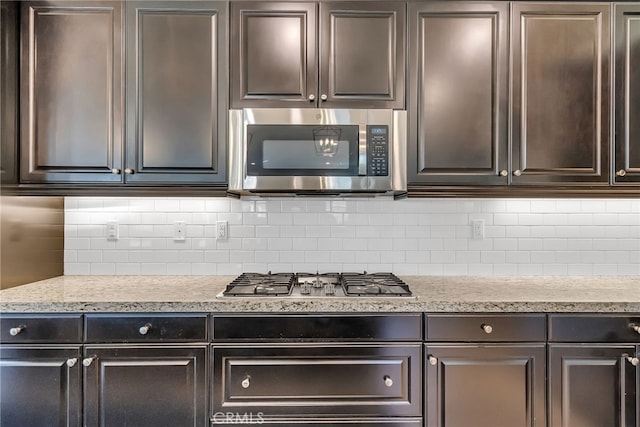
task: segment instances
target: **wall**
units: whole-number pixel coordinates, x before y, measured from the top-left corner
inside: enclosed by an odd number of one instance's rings
[[[0,290],[22,284],[57,276],[63,274],[64,216],[63,197],[34,197],[2,196],[0,206],[0,242]]]
[[[236,275],[243,271],[388,271],[407,275],[640,275],[640,200],[561,199],[411,199],[395,201],[386,199],[292,199],[280,198],[249,200],[218,198],[90,198],[68,197],[65,201],[65,274],[172,275]],[[485,240],[471,240],[471,222],[474,218],[485,220]],[[228,220],[230,238],[226,241],[215,241],[216,220]],[[105,222],[114,219],[120,222],[119,241],[107,241]],[[187,240],[182,242],[173,241],[174,221],[187,221]]]

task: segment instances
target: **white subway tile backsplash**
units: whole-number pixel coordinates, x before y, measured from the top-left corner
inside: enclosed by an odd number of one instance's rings
[[[391,270],[397,274],[454,275],[640,275],[640,200],[562,199],[408,199],[396,201],[388,199],[254,199],[240,200],[221,198],[96,198],[69,197],[65,199],[65,274],[155,274],[234,275],[244,271],[324,271]],[[120,237],[116,242],[106,240],[107,220],[118,220]],[[471,239],[471,222],[481,218],[485,225],[485,239]],[[229,240],[216,240],[216,223],[219,219],[229,223]],[[186,221],[186,241],[173,241],[175,221]]]

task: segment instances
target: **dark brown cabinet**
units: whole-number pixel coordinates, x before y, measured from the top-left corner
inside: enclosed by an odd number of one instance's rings
[[[507,117],[508,99],[508,19],[509,5],[505,3],[421,2],[409,4],[409,81],[408,102],[409,127],[408,154],[409,183],[456,184],[506,184],[508,149]]]
[[[614,183],[619,184],[640,183],[640,121],[633,118],[640,117],[640,3],[631,3],[627,4],[615,4],[614,54],[615,58],[615,142]]]
[[[549,413],[550,427],[593,427],[608,426],[637,427],[640,420],[638,416],[640,385],[639,355],[640,345],[640,317],[625,316],[565,315],[551,315],[550,319],[548,368],[549,376]]]
[[[39,427],[64,427],[81,425],[82,408],[81,385],[82,387],[81,362],[82,324],[80,315],[19,315],[3,313],[0,319],[0,426]]]
[[[231,2],[231,108],[256,107],[314,107],[318,106],[336,108],[404,108],[405,44],[405,4],[401,2],[323,2],[317,3]]]
[[[0,106],[0,184],[15,184],[18,180],[18,131],[19,127],[18,100],[19,53],[18,44],[19,36],[18,13],[19,5],[17,1],[1,1],[0,6],[0,92],[2,99]]]
[[[512,20],[511,39],[513,68],[512,129],[512,167],[511,182],[515,184],[609,184],[610,118],[610,5],[582,3],[546,4],[513,2],[512,7]]]
[[[122,25],[122,2],[101,2],[43,1],[21,3],[22,55],[21,86],[21,159],[20,172],[21,182],[29,183],[52,182],[120,182],[122,177],[111,172],[122,168],[123,112]]]
[[[84,378],[84,426],[117,427],[128,425],[141,427],[172,426],[204,426],[208,423],[207,404],[208,346],[206,342],[206,328],[207,316],[203,314],[89,314],[85,315]]]
[[[497,315],[427,315],[426,320],[427,342],[425,346],[425,415],[427,427],[546,427],[546,396],[545,389],[546,367],[546,347],[545,340],[546,324],[544,315],[501,316]]]
[[[154,1],[144,2],[60,2],[23,2],[21,15],[23,69],[21,86],[22,128],[21,183],[38,183],[216,184],[226,181],[226,156],[227,4],[223,2]]]
[[[127,81],[127,126],[125,179],[127,183],[208,183],[225,181],[226,152],[225,147],[226,96],[227,56],[226,40],[227,4],[223,2],[142,1],[126,3],[127,46],[126,51]]]
[[[173,426],[203,426],[207,424],[206,395],[207,373],[206,366],[207,345],[141,345],[86,345],[84,351],[84,426],[116,427],[131,425],[140,427]]]

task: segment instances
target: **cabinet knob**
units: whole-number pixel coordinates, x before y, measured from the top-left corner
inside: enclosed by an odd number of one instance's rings
[[[508,171],[505,169],[504,169],[499,172],[499,175],[503,177],[507,177],[508,175]]]
[[[9,334],[12,336],[16,336],[21,333],[25,328],[26,330],[26,326],[22,325],[20,326],[14,327],[9,330]]]
[[[640,325],[638,325],[633,323],[629,325],[630,328],[639,334],[640,334]]]
[[[518,176],[518,177],[522,175],[522,171],[520,170],[515,170],[513,173],[514,176]]]
[[[428,357],[428,361],[430,365],[434,366],[437,365],[438,361],[439,360],[435,357],[430,355]]]
[[[70,368],[74,367],[77,363],[78,362],[78,358],[71,358],[66,361],[66,365]]]
[[[312,102],[315,101],[315,96],[314,94],[310,94],[308,97],[308,100]]]
[[[251,377],[247,376],[242,380],[241,385],[242,387],[246,389],[249,388],[250,384],[250,378]]]
[[[493,327],[491,325],[487,324],[482,324],[481,327],[483,331],[487,334],[491,334],[493,330]]]
[[[134,170],[130,168],[127,168],[123,171],[127,174],[134,174],[135,172]]]
[[[638,366],[640,365],[640,360],[638,357],[634,357],[628,356],[626,358],[628,362],[632,364],[632,365],[637,367]]]
[[[617,171],[616,172],[616,176],[623,177],[625,176],[627,172],[625,171],[627,170],[621,169]]]
[[[139,328],[138,330],[139,334],[144,335],[148,334],[148,333],[150,330],[152,325],[149,323],[147,323]]]
[[[96,358],[97,360],[97,356],[93,355],[84,359],[83,360],[82,362],[83,366],[87,367],[91,366],[91,365]]]
[[[385,386],[388,387],[392,387],[393,385],[393,381],[391,377],[387,375],[386,374],[383,378]]]
[[[114,174],[118,175],[121,174],[121,170],[117,168],[113,168],[112,170],[111,168],[111,173]]]
[[[322,102],[323,101],[325,101],[329,98],[328,97],[326,94],[322,94],[320,98]]]

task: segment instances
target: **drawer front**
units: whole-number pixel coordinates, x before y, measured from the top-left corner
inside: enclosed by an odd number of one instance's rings
[[[253,341],[310,340],[353,341],[357,340],[376,341],[422,341],[422,314],[390,314],[380,315],[372,314],[356,315],[314,314],[312,315],[272,315],[268,316],[232,315],[216,315],[212,317],[212,340],[229,341]]]
[[[220,412],[263,413],[264,417],[285,416],[409,416],[421,416],[421,345],[359,345],[354,343],[349,345],[322,344],[287,346],[213,346],[212,357],[214,379],[212,397],[212,415]]]
[[[2,314],[0,317],[0,339],[2,343],[82,343],[82,314],[50,314],[24,315]]]
[[[167,341],[176,342],[191,342],[206,341],[207,337],[206,331],[207,315],[203,314],[186,315],[182,314],[151,315],[86,314],[86,342],[163,342]]]
[[[521,342],[546,341],[546,315],[477,315],[427,315],[426,321],[427,341],[452,342],[476,341],[483,342]]]
[[[549,340],[557,342],[623,342],[640,343],[640,315],[635,316],[623,315],[550,315]]]

